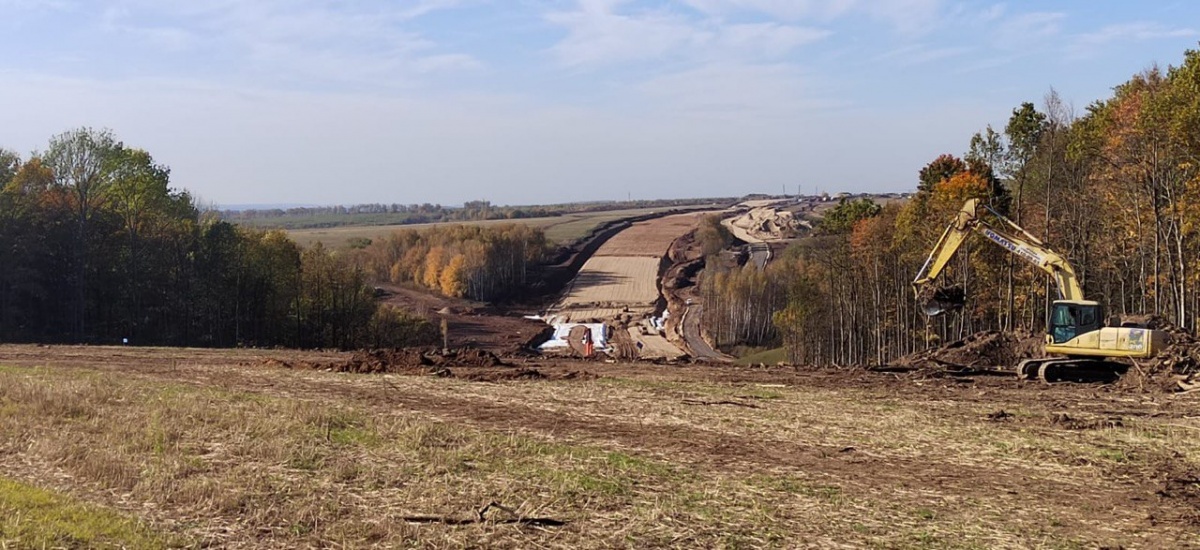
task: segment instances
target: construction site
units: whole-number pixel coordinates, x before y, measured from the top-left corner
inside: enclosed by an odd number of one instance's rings
[[[1157,548],[1200,545],[1200,484],[1196,372],[1200,370],[1200,340],[1158,318],[1139,319],[1140,326],[1169,333],[1169,342],[1154,357],[1132,359],[1111,379],[1055,382],[1014,375],[1014,364],[1046,357],[1044,334],[983,331],[878,365],[739,364],[714,346],[698,314],[705,257],[696,231],[705,216],[719,216],[735,238],[725,257],[746,269],[765,269],[785,245],[812,232],[815,202],[773,201],[703,212],[669,213],[615,224],[561,264],[574,274],[534,312],[451,298],[400,284],[378,287],[381,302],[444,322],[444,346],[355,352],[0,345],[0,466],[12,477],[70,494],[69,506],[101,506],[127,546],[253,546],[406,545],[507,547],[822,547],[953,548],[1058,547]]]

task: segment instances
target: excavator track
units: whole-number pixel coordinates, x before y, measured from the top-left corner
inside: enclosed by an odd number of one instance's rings
[[[1016,368],[1017,378],[1024,380],[1039,380],[1046,383],[1065,382],[1090,383],[1110,383],[1116,381],[1129,367],[1121,363],[1099,359],[1089,358],[1067,358],[1052,358],[1028,359],[1021,362]]]

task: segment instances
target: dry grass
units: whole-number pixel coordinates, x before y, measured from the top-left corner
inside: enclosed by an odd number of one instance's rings
[[[71,368],[0,368],[0,466],[15,477],[121,510],[186,540],[229,547],[377,546],[408,547],[677,547],[1083,548],[1100,546],[1167,547],[1199,543],[1185,503],[1154,496],[1165,476],[1200,465],[1195,402],[1097,396],[1028,388],[1035,393],[937,390],[887,385],[839,387],[712,382],[663,369],[587,382],[484,384],[449,379],[347,375],[235,366],[252,352],[203,355],[203,364],[178,363],[187,353],[121,350],[132,357],[125,367],[102,363]],[[484,522],[468,522],[479,507],[497,501],[522,516],[565,521],[561,527],[505,523],[508,513],[491,510]],[[49,352],[67,363],[102,350]],[[408,522],[408,516],[443,516],[463,524]],[[1001,408],[1012,415],[997,420],[988,416]],[[1071,425],[1057,415],[1068,409]]]
[[[2,462],[25,464],[12,469],[31,479],[60,479],[77,493],[103,500],[202,545],[280,547],[301,545],[488,546],[526,547],[533,539],[555,547],[669,545],[706,546],[723,541],[779,539],[761,513],[774,505],[764,499],[739,500],[737,492],[674,466],[616,451],[435,421],[421,415],[372,411],[348,404],[288,399],[134,380],[73,370],[9,369],[0,374]],[[568,522],[563,528],[531,527],[493,522],[467,525],[413,524],[404,517],[433,515],[466,520],[484,503],[501,502],[523,516],[548,517]],[[493,520],[509,519],[501,512]]]
[[[352,239],[378,239],[398,230],[411,229],[421,230],[436,225],[458,224],[469,225],[493,225],[517,223],[543,229],[549,241],[560,244],[569,244],[587,235],[602,224],[613,221],[663,211],[661,207],[566,214],[562,216],[505,220],[492,220],[422,224],[366,226],[348,226],[328,228],[298,229],[287,231],[290,237],[303,246],[309,246],[319,241],[329,248],[345,248]],[[707,208],[703,205],[680,207],[680,209]]]

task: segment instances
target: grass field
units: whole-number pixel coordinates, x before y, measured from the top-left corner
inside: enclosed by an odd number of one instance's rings
[[[1089,386],[1022,384],[1010,379],[910,380],[858,371],[604,364],[544,364],[535,368],[577,372],[569,380],[485,383],[449,378],[342,374],[264,366],[264,358],[330,360],[342,355],[248,350],[198,350],[0,346],[0,432],[0,467],[22,494],[37,486],[36,498],[13,498],[7,485],[0,485],[8,515],[26,518],[16,530],[1,521],[6,547],[90,547],[51,535],[63,516],[44,507],[79,507],[125,526],[108,535],[83,535],[78,539],[141,547],[177,544],[240,548],[320,547],[673,548],[1172,548],[1199,544],[1200,399],[1194,396],[1111,393]]]
[[[663,208],[647,208],[568,214],[556,217],[532,218],[513,220],[494,220],[467,222],[447,222],[447,224],[488,225],[519,223],[541,228],[545,231],[549,241],[560,244],[568,244],[588,234],[601,224],[625,218],[663,211]],[[347,246],[351,239],[376,239],[401,229],[420,229],[442,224],[410,224],[408,225],[386,225],[350,226],[330,228],[289,230],[288,234],[302,246],[308,246],[320,240],[326,247],[341,248]],[[681,210],[707,208],[707,206],[694,206],[692,207],[675,207]]]

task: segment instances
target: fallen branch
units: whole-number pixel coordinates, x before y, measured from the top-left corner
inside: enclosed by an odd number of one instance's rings
[[[565,526],[567,522],[552,518],[535,518],[523,517],[515,511],[498,503],[493,501],[476,511],[474,517],[459,517],[418,515],[402,516],[403,520],[412,523],[423,523],[427,524],[438,523],[448,525],[466,525],[483,523],[508,524],[517,524],[535,526],[554,527]],[[485,513],[494,508],[508,513],[511,517],[500,519],[488,519]]]
[[[692,399],[684,399],[681,403],[688,405],[702,405],[706,406],[713,405],[730,405],[756,409],[761,408],[760,406],[753,404],[729,400],[707,401]]]

